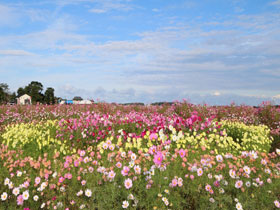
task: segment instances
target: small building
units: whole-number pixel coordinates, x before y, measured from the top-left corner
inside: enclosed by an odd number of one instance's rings
[[[17,99],[17,104],[24,105],[28,105],[32,104],[31,96],[30,96],[26,94],[23,95],[18,98]]]
[[[81,102],[80,100],[78,104],[92,104],[92,101],[88,100],[81,100]]]

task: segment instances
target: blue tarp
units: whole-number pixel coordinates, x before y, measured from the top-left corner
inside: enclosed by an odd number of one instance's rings
[[[66,100],[66,104],[73,104],[73,100]]]

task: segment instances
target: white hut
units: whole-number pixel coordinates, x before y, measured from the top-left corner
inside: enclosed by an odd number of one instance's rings
[[[17,104],[24,105],[31,104],[32,100],[31,102],[31,96],[30,96],[26,94],[23,95],[18,98],[17,99]]]
[[[78,104],[91,104],[93,103],[89,100],[81,100],[81,102],[80,100]]]

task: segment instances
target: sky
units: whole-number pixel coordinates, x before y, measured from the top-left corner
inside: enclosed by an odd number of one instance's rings
[[[71,99],[75,96],[101,101],[122,103],[129,102],[142,102],[147,103],[163,101],[186,100],[192,103],[206,103],[211,105],[240,104],[257,105],[264,101],[271,101],[275,104],[280,104],[280,0],[121,0],[0,0],[0,83],[7,83],[12,91],[16,91],[20,87],[24,87],[32,81],[40,81],[45,89],[52,86],[55,90],[55,95],[64,98]]]

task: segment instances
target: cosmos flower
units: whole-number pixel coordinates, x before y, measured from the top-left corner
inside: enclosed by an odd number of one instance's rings
[[[129,204],[129,202],[125,200],[124,202],[123,200],[122,208],[128,208]]]
[[[29,193],[27,189],[26,191],[24,191],[22,195],[23,199],[24,200],[28,200],[29,196]]]
[[[3,192],[1,195],[1,200],[4,201],[7,199],[8,195],[6,192]]]
[[[223,162],[223,158],[222,155],[217,155],[216,158],[217,162]]]
[[[161,165],[163,158],[163,154],[162,153],[158,151],[154,157],[154,159],[153,160],[156,165]]]
[[[198,168],[197,170],[197,174],[198,176],[202,176],[203,174],[203,169],[202,168]]]
[[[237,182],[236,180],[235,187],[239,189],[240,188],[244,185],[243,184],[242,180],[238,180]]]
[[[85,196],[90,197],[92,196],[92,191],[90,189],[86,189],[85,192]]]
[[[125,179],[124,184],[126,189],[130,189],[131,188],[133,184],[132,185],[132,181],[129,177],[128,179]]]

